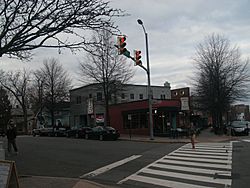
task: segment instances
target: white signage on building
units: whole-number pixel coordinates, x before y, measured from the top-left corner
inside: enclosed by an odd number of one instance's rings
[[[94,112],[93,100],[94,99],[90,98],[88,100],[88,111],[87,109],[88,113],[89,114],[93,114]]]
[[[189,110],[189,101],[188,97],[182,97],[180,98],[181,102],[181,109],[182,111]]]

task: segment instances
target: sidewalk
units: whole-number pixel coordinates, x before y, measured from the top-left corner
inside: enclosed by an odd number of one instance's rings
[[[150,136],[134,135],[132,134],[130,140],[130,136],[126,134],[122,134],[120,138],[120,140],[128,140],[142,142],[164,143],[188,143],[190,142],[190,138],[186,137],[185,136],[176,138],[164,137],[159,137],[155,136],[153,140],[150,140]],[[202,129],[201,134],[199,134],[196,138],[196,142],[222,142],[232,140],[236,140],[239,138],[225,135],[215,135],[212,131],[211,133],[210,128],[207,129],[203,130]]]
[[[93,182],[81,179],[75,178],[71,178],[49,177],[45,177],[33,176],[35,177],[29,176],[31,177],[21,177],[19,178],[20,188],[56,188],[60,187],[61,188],[111,188],[110,186],[103,185]],[[190,139],[185,137],[180,138],[180,137],[175,139],[167,137],[154,137],[154,140],[150,140],[150,136],[145,136],[133,135],[131,136],[131,140],[129,135],[121,135],[120,140],[133,141],[140,142],[161,143],[181,143],[185,144],[186,143],[190,143]],[[216,134],[210,132],[210,129],[206,129],[208,130],[203,130],[200,135],[196,138],[196,142],[223,142],[232,140],[236,140],[239,138],[237,137],[233,137],[225,135],[214,135]],[[118,186],[114,187],[111,187],[114,188],[118,188]]]

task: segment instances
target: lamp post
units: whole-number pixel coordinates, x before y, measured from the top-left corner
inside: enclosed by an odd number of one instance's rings
[[[149,112],[150,134],[150,139],[152,140],[154,139],[153,130],[153,126],[152,109],[152,95],[150,79],[150,73],[149,60],[148,43],[148,35],[143,24],[142,20],[138,19],[137,21],[142,27],[145,35],[146,47],[146,55],[147,65],[147,69],[144,70],[147,72],[148,80],[148,98]]]

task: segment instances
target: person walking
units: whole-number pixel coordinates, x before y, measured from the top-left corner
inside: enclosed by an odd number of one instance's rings
[[[195,138],[196,134],[195,127],[193,124],[194,123],[191,123],[190,132],[190,136],[192,147],[192,149],[195,149]]]
[[[18,151],[16,143],[16,134],[17,136],[14,122],[12,119],[10,119],[8,124],[7,127],[7,133],[6,133],[8,141],[8,153],[11,153],[11,146],[13,146],[13,148],[16,154],[18,154]]]

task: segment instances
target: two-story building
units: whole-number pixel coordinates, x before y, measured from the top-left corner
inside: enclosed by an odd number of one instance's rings
[[[127,133],[128,128],[133,128],[133,131],[139,134],[148,134],[149,130],[148,122],[148,100],[147,85],[141,85],[125,84],[122,91],[116,92],[118,93],[110,98],[110,125],[116,128],[122,133]],[[102,124],[104,122],[105,112],[104,99],[102,89],[100,84],[92,84],[70,90],[70,102],[71,100],[70,110],[71,114],[70,119],[70,126],[94,126],[98,124]],[[163,86],[151,86],[153,106],[153,116],[154,132],[160,134],[167,134],[170,129],[178,127],[179,125],[178,117],[180,109],[180,100],[171,100],[171,94],[170,85],[167,81]]]

